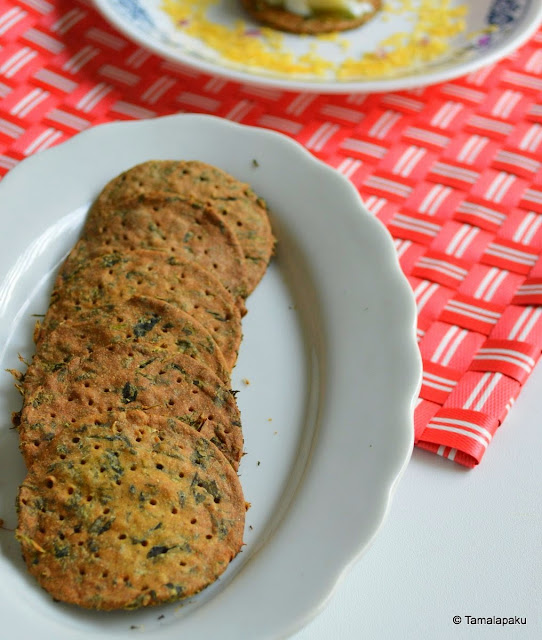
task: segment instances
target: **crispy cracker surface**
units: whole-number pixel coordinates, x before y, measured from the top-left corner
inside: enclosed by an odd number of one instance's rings
[[[116,177],[106,185],[89,213],[89,219],[98,214],[101,209],[128,196],[143,195],[155,192],[186,197],[211,206],[222,217],[224,224],[230,228],[237,238],[244,254],[246,266],[248,293],[253,290],[265,272],[274,248],[274,241],[265,201],[254,192],[251,187],[218,168],[199,161],[151,160],[136,166]]]
[[[98,422],[107,422],[110,414],[136,409],[144,410],[150,414],[171,416],[188,424],[219,447],[237,470],[242,455],[243,439],[240,414],[233,394],[212,371],[184,355],[153,351],[136,344],[118,343],[96,349],[86,357],[76,358],[60,366],[53,366],[35,357],[25,376],[25,392],[19,427],[20,447],[29,468],[40,456],[42,445],[93,412]]]
[[[244,300],[262,277],[275,247],[265,202],[245,184],[217,168],[198,161],[148,161],[123,173],[107,184],[90,210],[83,234],[57,275],[46,316],[35,328],[36,352],[26,372],[16,374],[17,386],[23,395],[23,409],[12,417],[28,472],[19,492],[17,537],[30,573],[57,600],[92,609],[131,609],[191,597],[217,579],[242,547],[246,505],[236,472],[243,454],[241,419],[230,379],[242,336],[241,317],[246,311]]]
[[[55,599],[93,609],[134,608],[177,600],[197,593],[219,577],[242,547],[245,507],[242,491],[236,473],[215,446],[190,427],[141,412],[130,412],[104,425],[78,423],[71,431],[63,431],[47,444],[21,486],[17,502],[19,521],[16,533],[29,571]]]
[[[43,322],[38,343],[43,339],[43,335],[63,321],[76,319],[80,311],[89,311],[95,307],[110,303],[117,304],[137,295],[154,297],[174,305],[191,315],[207,329],[219,346],[230,369],[234,367],[242,334],[240,313],[231,295],[212,274],[194,263],[181,262],[175,257],[159,251],[137,250],[127,255],[110,254],[91,259],[82,258],[76,268],[65,274],[61,272],[56,281],[51,298],[51,303]]]
[[[166,351],[172,355],[183,354],[206,366],[218,376],[225,384],[229,384],[229,370],[223,355],[215,341],[206,329],[191,316],[177,307],[157,299],[143,296],[137,296],[119,304],[110,304],[79,312],[74,319],[60,323],[56,328],[46,333],[37,350],[37,357],[51,367],[59,367],[77,357],[87,356],[97,348],[119,343],[136,343],[157,351]]]
[[[194,201],[169,194],[152,193],[113,201],[97,209],[88,218],[81,239],[73,253],[62,267],[62,272],[67,275],[71,268],[76,268],[79,259],[115,252],[126,253],[139,249],[162,250],[185,262],[196,262],[215,276],[235,298],[240,298],[241,305],[247,293],[246,270],[244,256],[236,235],[224,224],[220,215],[211,208]]]

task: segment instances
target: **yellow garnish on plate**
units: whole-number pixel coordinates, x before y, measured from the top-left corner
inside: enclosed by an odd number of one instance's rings
[[[182,33],[194,39],[217,54],[223,62],[235,67],[294,76],[333,77],[345,81],[352,79],[384,77],[407,71],[440,58],[449,52],[452,39],[465,32],[467,7],[448,0],[388,0],[377,18],[384,25],[388,25],[399,16],[401,25],[407,22],[411,27],[407,30],[394,32],[382,39],[372,51],[358,54],[352,53],[352,41],[337,33],[315,36],[297,36],[299,42],[307,43],[303,52],[294,52],[288,45],[288,38],[278,31],[241,20],[234,20],[229,24],[218,23],[210,18],[211,9],[220,4],[220,0],[161,0],[162,9]],[[329,56],[329,47],[336,49],[337,55]]]

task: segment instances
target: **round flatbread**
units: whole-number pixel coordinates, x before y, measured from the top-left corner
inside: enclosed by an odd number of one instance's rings
[[[54,599],[88,608],[105,610],[153,605],[188,597],[200,591],[219,577],[242,547],[246,506],[238,479],[232,468],[215,446],[190,427],[143,412],[131,412],[111,420],[110,424],[79,423],[70,430],[61,432],[42,449],[42,454],[26,477],[19,491],[17,503],[19,521],[16,533],[29,571]]]
[[[251,16],[260,22],[279,30],[301,34],[307,34],[312,35],[352,29],[362,25],[372,18],[381,8],[381,0],[362,0],[367,9],[365,13],[356,17],[351,17],[339,12],[319,12],[309,16],[304,16],[288,11],[281,6],[268,4],[265,0],[241,0],[243,6]]]
[[[236,236],[217,213],[200,203],[167,194],[150,194],[118,200],[105,204],[88,217],[81,239],[62,267],[62,273],[69,274],[82,258],[94,257],[106,253],[118,253],[125,254],[141,249],[159,250],[168,252],[182,262],[194,262],[211,272],[238,301],[242,307],[247,294],[246,272],[244,256]]]
[[[229,369],[220,349],[208,331],[191,316],[177,307],[154,298],[139,296],[122,302],[79,312],[74,320],[68,320],[59,324],[56,328],[46,333],[38,348],[35,356],[51,367],[59,367],[77,357],[87,356],[97,348],[119,343],[137,343],[151,350],[166,351],[171,355],[184,354],[213,371],[225,384],[229,384]]]
[[[154,297],[178,307],[193,317],[206,328],[219,346],[231,371],[235,363],[242,335],[241,319],[239,311],[232,296],[214,276],[194,263],[184,263],[164,252],[139,250],[127,255],[110,254],[91,259],[82,259],[77,267],[66,274],[60,273],[55,283],[50,306],[45,316],[38,338],[38,345],[46,333],[63,321],[75,320],[81,311],[87,312],[95,307],[121,303],[136,295]]]
[[[101,208],[108,208],[111,203],[136,195],[145,195],[155,192],[180,196],[204,203],[214,209],[238,239],[245,258],[248,294],[254,289],[264,274],[274,249],[274,242],[265,201],[256,194],[249,185],[241,182],[222,170],[202,162],[193,161],[152,160],[135,166],[110,181],[104,188],[88,214],[89,221],[95,215],[100,215]]]
[[[85,358],[74,358],[68,363],[53,366],[37,358],[33,360],[24,377],[24,399],[20,417],[19,431],[20,447],[29,469],[41,454],[41,446],[61,431],[67,429],[93,412],[98,423],[108,422],[110,414],[137,409],[146,411],[150,414],[171,416],[189,425],[218,447],[237,470],[242,455],[243,443],[240,414],[233,393],[210,370],[184,355],[171,355],[164,351],[153,351],[136,344],[117,343],[97,348]]]

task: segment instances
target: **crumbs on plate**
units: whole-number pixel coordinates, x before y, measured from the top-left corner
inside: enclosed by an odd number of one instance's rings
[[[209,17],[210,10],[218,4],[220,0],[162,0],[162,8],[170,17],[178,29],[218,53],[224,61],[269,72],[299,76],[334,77],[341,80],[382,77],[395,73],[399,70],[434,61],[449,51],[451,39],[465,31],[467,9],[466,5],[455,6],[453,0],[388,0],[377,18],[384,24],[398,16],[405,19],[411,25],[409,31],[395,32],[385,38],[370,52],[348,55],[352,42],[342,34],[336,33],[312,36],[297,36],[307,41],[307,50],[303,53],[296,53],[289,49],[285,35],[273,29],[239,20],[230,25],[220,24]],[[327,47],[334,46],[341,55],[334,60],[322,53],[320,46],[325,43]]]

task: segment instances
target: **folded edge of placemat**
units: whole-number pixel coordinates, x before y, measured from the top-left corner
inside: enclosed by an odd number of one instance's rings
[[[451,82],[403,92],[367,95],[317,95],[254,87],[211,77],[163,60],[125,39],[102,19],[87,0],[0,0],[0,175],[4,175],[23,158],[62,142],[84,129],[108,121],[148,118],[184,111],[210,114],[246,124],[273,129],[295,138],[310,151],[348,177],[358,189],[369,210],[385,224],[393,236],[400,261],[414,292],[418,307],[418,339],[424,366],[423,382],[415,411],[415,444],[467,467],[476,467],[539,358],[542,343],[542,30],[516,52],[497,63]]]

